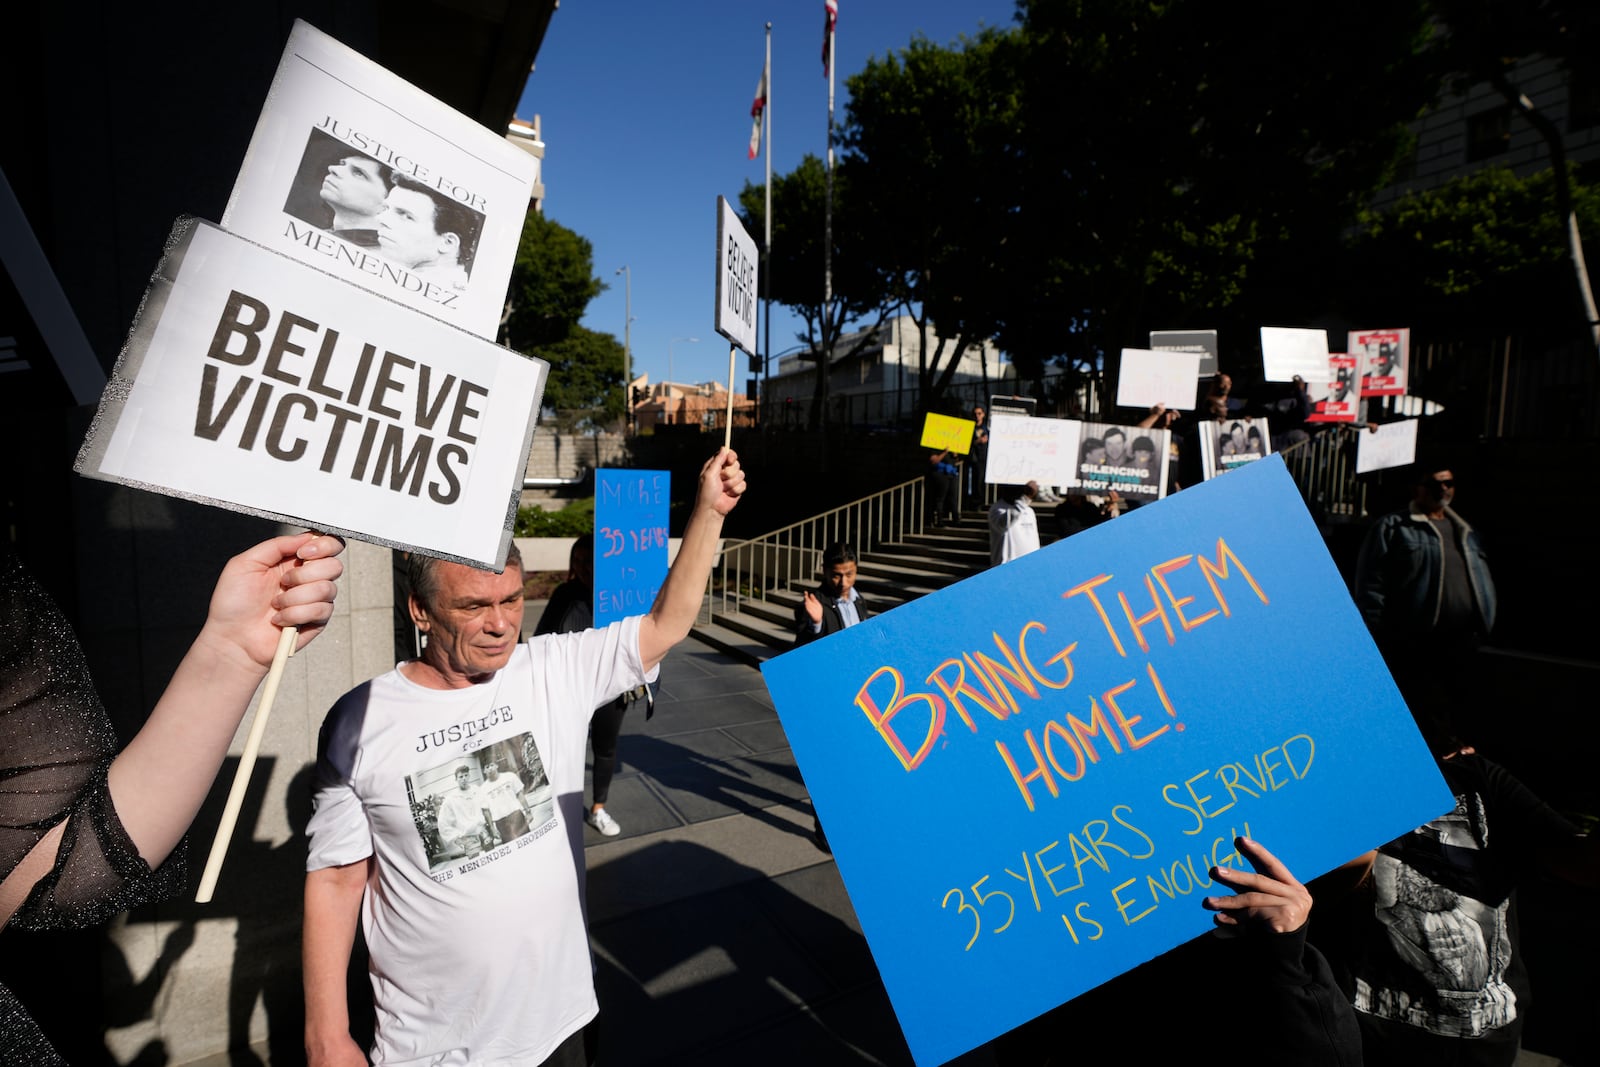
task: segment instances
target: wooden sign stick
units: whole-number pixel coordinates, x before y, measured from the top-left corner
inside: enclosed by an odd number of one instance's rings
[[[297,627],[291,626],[282,629],[279,642],[263,688],[260,703],[250,730],[195,898],[197,903],[207,903],[211,901],[223,861],[249,782],[282,675],[288,659],[293,654],[297,636]]]
[[[736,345],[730,345],[728,375],[728,396],[726,410],[724,447],[731,447],[731,433],[734,404],[733,395],[733,389],[735,370],[735,358],[738,350]]]

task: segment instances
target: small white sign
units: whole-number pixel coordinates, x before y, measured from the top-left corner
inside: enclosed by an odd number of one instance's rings
[[[989,449],[985,466],[986,483],[1021,485],[1033,480],[1052,487],[1071,484],[1075,476],[1079,422],[1017,415],[995,412],[990,420]]]
[[[1264,377],[1268,381],[1290,381],[1297,375],[1307,382],[1321,381],[1327,374],[1329,354],[1326,331],[1317,329],[1273,327],[1260,327]]]
[[[331,278],[202,221],[182,219],[174,230],[75,465],[80,474],[485,567],[502,568],[548,366]]]
[[[718,196],[715,329],[733,344],[752,355],[756,353],[756,311],[758,272],[758,257],[755,242],[746,232],[739,218],[725,198]]]
[[[1117,405],[1145,410],[1161,403],[1169,410],[1193,410],[1195,406],[1196,384],[1201,356],[1196,352],[1159,351],[1124,348],[1121,353],[1117,398]]]
[[[1389,468],[1409,465],[1415,461],[1418,427],[1418,419],[1409,419],[1401,421],[1379,425],[1375,431],[1359,430],[1355,471],[1359,474]]]
[[[538,170],[538,160],[485,127],[430,96],[303,21],[296,20],[222,220],[223,228],[350,282],[489,339],[497,337],[510,274]]]

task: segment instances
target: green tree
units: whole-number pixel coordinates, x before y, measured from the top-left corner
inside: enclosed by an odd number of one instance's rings
[[[550,373],[542,403],[557,412],[558,421],[566,428],[586,423],[598,426],[611,424],[622,418],[625,412],[624,377],[625,352],[621,343],[611,334],[598,332],[576,324],[564,339],[538,347],[536,354],[550,363]]]
[[[824,230],[826,173],[822,161],[808,153],[790,174],[773,177],[773,245],[766,264],[766,282],[772,299],[796,312],[805,325],[795,338],[819,353],[829,368],[840,357],[865,346],[872,338],[864,334],[849,353],[837,353],[839,338],[852,326],[882,323],[888,303],[871,271],[864,268],[859,248],[862,229],[850,213],[854,202],[849,169],[837,166],[834,178],[832,297],[824,300]],[[739,196],[742,220],[750,233],[764,233],[765,186],[746,183]],[[814,385],[814,398],[809,418],[812,429],[820,425],[826,393],[826,374],[818,372]]]
[[[1381,320],[1405,318],[1441,331],[1454,325],[1501,327],[1510,311],[1528,325],[1571,320],[1572,303],[1566,231],[1558,205],[1557,178],[1551,169],[1521,178],[1508,169],[1489,169],[1461,177],[1435,189],[1409,194],[1381,211],[1366,211],[1360,233],[1352,239],[1347,264],[1351,296]],[[1571,180],[1565,192],[1578,228],[1593,240],[1600,235],[1600,187]]]
[[[920,403],[935,408],[968,347],[994,336],[1005,294],[998,284],[1008,213],[1015,207],[1014,187],[1005,177],[1020,102],[1013,67],[1016,34],[989,30],[946,49],[919,37],[897,55],[871,60],[847,82],[851,94],[843,131],[853,199],[872,204],[873,210],[855,218],[859,266],[871,271],[873,288],[914,319],[921,337],[918,372]],[[931,352],[927,343],[930,323],[940,338]]]
[[[528,212],[513,267],[501,337],[512,348],[546,359],[552,365],[543,404],[556,410],[562,428],[608,425],[623,417],[625,409],[625,350],[613,335],[592,331],[578,324],[590,301],[607,287],[593,274],[591,242],[538,212]]]
[[[537,212],[528,211],[512,271],[502,332],[507,345],[525,352],[566,338],[582,317],[589,302],[607,287],[592,273],[593,245],[584,237]]]

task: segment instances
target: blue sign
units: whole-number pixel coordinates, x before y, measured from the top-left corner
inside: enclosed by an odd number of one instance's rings
[[[1260,840],[1304,882],[1453,808],[1453,801],[1279,457],[1269,457],[771,660],[763,672],[912,1053],[919,1064],[942,1063],[1211,928],[1202,898],[1230,892],[1208,877],[1213,865],[1249,866],[1233,849],[1236,834]]]
[[[594,590],[594,621],[597,628],[628,616],[649,612],[668,571],[670,472],[626,469],[597,469],[596,476]]]

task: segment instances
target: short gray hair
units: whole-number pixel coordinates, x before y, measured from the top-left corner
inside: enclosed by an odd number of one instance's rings
[[[407,592],[428,610],[433,612],[439,586],[438,565],[445,561],[416,552],[407,555],[405,572]],[[520,573],[522,569],[522,557],[514,541],[509,548],[505,570],[515,566]]]

